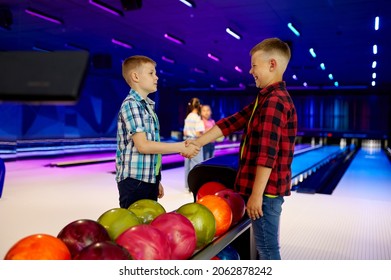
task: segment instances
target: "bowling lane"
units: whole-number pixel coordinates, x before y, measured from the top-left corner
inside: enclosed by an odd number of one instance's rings
[[[115,150],[109,150],[103,152],[98,150],[94,153],[88,152],[90,153],[77,154],[64,156],[60,156],[56,158],[48,164],[48,166],[57,167],[63,167],[79,165],[92,164],[109,162],[115,160]],[[232,154],[238,154],[240,142],[227,142],[225,143],[217,143],[215,151],[215,157]],[[167,154],[162,156],[162,160],[163,168],[165,169],[179,166],[183,164],[184,160],[182,156],[178,154]],[[300,144],[296,146],[296,151],[312,147],[309,144]]]
[[[387,156],[383,150],[377,149],[366,149],[362,148],[357,154],[337,186],[333,194],[335,195],[384,201],[391,201],[391,164]]]
[[[90,164],[103,163],[113,161],[115,161],[115,149],[116,148],[102,152],[96,150],[95,153],[83,153],[71,155],[64,156],[60,156],[54,159],[48,166],[65,167],[70,166]],[[216,145],[215,156],[221,156],[221,155],[238,153],[239,147],[239,142],[227,142],[225,143],[220,143]],[[163,168],[166,164],[168,166],[180,164],[184,164],[184,159],[181,155],[177,154],[167,154],[162,156],[162,160]]]
[[[319,148],[303,153],[297,154],[295,154],[294,159],[293,158],[291,169],[292,167],[292,177],[294,177],[301,173],[305,170],[318,163],[330,156],[340,151],[342,151],[341,150],[340,146],[335,146],[331,145],[329,146],[323,146]]]
[[[356,155],[331,195],[316,194],[312,195],[294,192],[291,197],[285,199],[281,228],[282,255],[284,259],[304,259],[375,260],[391,260],[391,254],[391,208],[391,164],[385,153],[380,150],[370,150],[360,149]]]

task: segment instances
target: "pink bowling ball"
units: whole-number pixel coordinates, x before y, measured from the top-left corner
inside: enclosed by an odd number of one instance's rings
[[[130,254],[134,260],[167,260],[171,259],[171,249],[166,235],[161,231],[155,227],[149,224],[139,224],[128,229],[118,236],[115,242],[119,245],[127,249]]]
[[[171,248],[171,258],[176,260],[180,260],[187,259],[192,256],[196,248],[197,240],[196,233],[193,225],[188,218],[181,214],[172,212],[168,213],[162,214],[154,219],[151,223],[151,225],[157,228],[166,234],[169,244]]]

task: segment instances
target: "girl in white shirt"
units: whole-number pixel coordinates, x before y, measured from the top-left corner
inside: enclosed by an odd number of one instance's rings
[[[204,133],[205,129],[204,124],[201,118],[201,104],[199,98],[192,98],[188,104],[187,109],[187,116],[184,122],[184,127],[183,131],[184,139],[196,139]],[[202,147],[197,156],[190,159],[185,158],[185,180],[186,190],[190,191],[188,184],[188,175],[191,169],[196,165],[200,163],[204,160],[203,157],[203,152]]]

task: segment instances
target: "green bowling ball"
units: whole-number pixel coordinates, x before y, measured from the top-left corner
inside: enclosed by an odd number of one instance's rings
[[[166,212],[163,206],[158,202],[154,200],[148,199],[140,199],[129,206],[128,209],[129,210],[135,214],[138,218],[140,223],[143,224],[150,224],[154,218]]]
[[[111,240],[115,240],[121,233],[130,228],[136,225],[140,224],[138,217],[132,212],[127,209],[121,208],[114,208],[105,212],[98,218],[97,222],[104,226],[109,234]]]
[[[200,249],[211,242],[214,238],[216,231],[216,221],[214,216],[212,212],[205,206],[201,204],[193,202],[195,203],[188,203],[183,205],[176,210],[176,212],[183,215],[188,218],[193,225],[196,233],[197,242],[196,249]]]

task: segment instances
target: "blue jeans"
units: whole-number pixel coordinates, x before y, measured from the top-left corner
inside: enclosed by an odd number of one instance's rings
[[[252,228],[254,233],[255,241],[259,258],[263,260],[281,260],[280,252],[279,239],[279,234],[280,218],[282,210],[282,205],[284,201],[284,198],[280,196],[276,198],[270,198],[263,195],[263,204],[262,208],[263,212],[263,216],[259,219],[255,220],[252,220]]]
[[[202,147],[198,154],[194,157],[190,159],[186,158],[184,160],[185,181],[185,185],[187,190],[189,190],[188,181],[188,175],[190,171],[191,170],[198,164],[204,161],[203,154],[203,147]]]
[[[133,203],[141,199],[149,199],[157,201],[158,200],[159,186],[161,178],[160,173],[156,178],[156,183],[148,183],[129,177],[117,183],[119,194],[119,204],[121,208],[127,208]]]
[[[213,142],[207,144],[202,147],[203,151],[204,160],[206,160],[213,157],[214,155],[215,147],[215,143]]]

